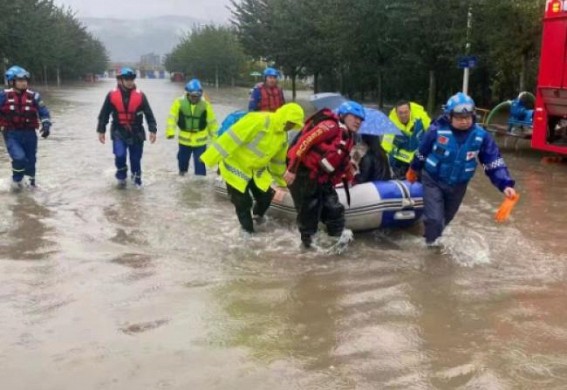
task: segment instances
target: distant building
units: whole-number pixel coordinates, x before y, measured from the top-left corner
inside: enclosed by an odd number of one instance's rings
[[[152,52],[153,53],[146,54],[141,56],[140,60],[140,64],[141,68],[151,70],[149,69],[156,70],[160,68],[161,68],[162,64],[161,56]]]

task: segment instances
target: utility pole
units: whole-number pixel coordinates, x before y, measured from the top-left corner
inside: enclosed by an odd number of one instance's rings
[[[465,57],[468,57],[470,54],[470,38],[472,27],[472,5],[469,1],[469,5],[467,15],[467,25],[466,36],[465,53]],[[463,93],[468,94],[469,83],[470,73],[470,69],[469,65],[464,67],[463,84]]]

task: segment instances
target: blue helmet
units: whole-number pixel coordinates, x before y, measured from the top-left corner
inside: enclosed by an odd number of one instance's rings
[[[202,94],[202,86],[199,80],[197,79],[192,79],[185,85],[185,89],[187,93],[201,96]]]
[[[118,73],[117,76],[117,78],[130,78],[135,79],[136,77],[136,73],[132,68],[126,67],[122,67]]]
[[[461,92],[459,92],[448,99],[444,109],[445,114],[449,115],[456,114],[468,114],[473,115],[475,112],[475,103],[473,99],[469,96]]]
[[[269,77],[267,76],[272,76],[277,78],[279,75],[279,73],[277,69],[270,67],[269,67],[265,69],[263,73],[264,78]]]
[[[6,71],[5,76],[8,82],[14,81],[16,79],[25,79],[29,80],[30,76],[29,72],[25,70],[25,69],[18,66],[12,66]]]
[[[363,120],[365,119],[365,112],[364,107],[360,104],[354,101],[346,101],[341,104],[338,108],[337,112],[340,117],[350,114],[355,116]]]

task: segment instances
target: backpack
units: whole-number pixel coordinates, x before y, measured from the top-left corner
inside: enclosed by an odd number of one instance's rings
[[[309,131],[315,127],[319,123],[329,119],[336,120],[337,118],[336,114],[331,110],[327,108],[323,108],[310,116],[305,122],[305,124],[301,130],[296,134],[289,145],[290,150],[298,141],[303,134]]]
[[[220,136],[236,123],[249,112],[247,111],[241,110],[237,110],[228,115],[223,121],[220,128],[217,133],[217,136]]]

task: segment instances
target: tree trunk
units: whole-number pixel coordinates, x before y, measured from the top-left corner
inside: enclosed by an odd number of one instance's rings
[[[313,92],[314,94],[318,93],[319,89],[319,73],[317,72],[313,75],[314,77],[313,88]]]
[[[295,72],[293,72],[291,76],[292,86],[292,100],[295,101],[296,99],[296,77],[297,77]]]
[[[436,78],[435,71],[430,69],[429,74],[429,88],[427,106],[427,111],[431,117],[433,115],[435,107],[436,85]]]
[[[381,110],[383,107],[383,74],[381,70],[379,70],[377,76],[377,95],[378,105]]]
[[[345,76],[343,67],[340,67],[339,74],[339,89],[341,93],[341,94],[345,95]]]
[[[62,86],[61,85],[60,70],[59,65],[56,70],[57,84],[58,87]]]
[[[526,72],[528,65],[528,57],[526,53],[522,53],[521,62],[521,69],[519,77],[519,91],[525,91],[526,85]]]
[[[218,66],[216,66],[215,69],[215,87],[217,91],[219,88],[219,79],[218,70]]]

